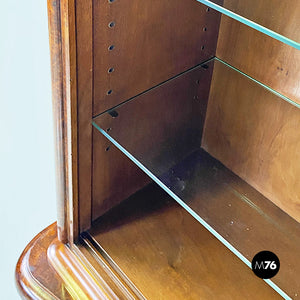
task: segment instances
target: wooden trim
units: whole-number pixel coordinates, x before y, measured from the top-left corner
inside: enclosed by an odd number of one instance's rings
[[[134,293],[114,272],[104,260],[99,267],[99,261],[96,261],[94,255],[90,252],[91,248],[79,245],[79,247],[75,246],[69,247],[58,240],[56,223],[53,223],[36,236],[25,248],[18,261],[15,274],[16,284],[21,297],[25,299],[57,300],[62,299],[66,300],[79,299],[130,299],[132,300],[139,299]],[[97,266],[96,270],[93,266]]]
[[[53,104],[55,125],[57,173],[58,233],[59,239],[63,242],[72,242],[77,239],[80,232],[89,228],[91,223],[92,155],[92,128],[91,124],[92,112],[93,56],[92,45],[93,41],[92,34],[92,1],[62,0],[48,0],[50,45],[51,53],[52,75]]]
[[[67,231],[68,223],[67,205],[67,171],[68,167],[67,163],[66,134],[66,126],[65,115],[66,111],[63,94],[63,71],[61,67],[62,65],[62,44],[61,29],[60,6],[60,0],[48,0],[48,11],[49,33],[50,47],[51,63],[52,85],[52,92],[54,121],[56,156],[57,202],[57,211],[58,213],[57,220],[58,238],[62,241],[66,242],[68,239],[68,235]]]
[[[63,58],[62,65],[64,77],[63,83],[64,87],[64,96],[67,116],[66,120],[67,124],[66,133],[67,139],[66,143],[68,164],[69,168],[67,169],[68,181],[68,204],[66,208],[67,210],[69,223],[68,226],[68,241],[71,242],[78,236],[78,184],[77,163],[78,159],[77,154],[78,141],[77,136],[77,92],[76,69],[76,50],[75,15],[74,0],[61,0],[61,13],[62,35],[62,56]]]
[[[66,289],[62,280],[50,265],[49,266],[47,255],[47,250],[52,241],[57,238],[57,231],[56,222],[46,228],[40,233],[26,246],[17,263],[15,277],[16,283],[20,296],[24,299],[61,299],[70,300],[72,299]]]

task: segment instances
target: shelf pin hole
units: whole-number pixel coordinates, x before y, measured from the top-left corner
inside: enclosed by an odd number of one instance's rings
[[[112,110],[108,112],[110,116],[114,118],[118,117],[118,112],[114,110]]]

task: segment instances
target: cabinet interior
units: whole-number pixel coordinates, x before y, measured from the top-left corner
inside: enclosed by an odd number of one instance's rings
[[[267,1],[198,1],[194,0],[152,1],[99,1],[93,3],[92,50],[92,122],[90,171],[91,201],[78,200],[82,223],[86,215],[92,223],[87,235],[117,270],[118,274],[136,285],[137,294],[155,298],[167,288],[159,284],[163,275],[174,284],[174,297],[179,299],[186,288],[195,296],[201,293],[194,278],[203,277],[202,260],[208,259],[210,250],[219,255],[216,260],[207,262],[217,275],[217,267],[225,269],[232,263],[236,272],[226,286],[234,284],[241,278],[239,289],[250,289],[246,284],[250,272],[240,260],[249,266],[256,252],[267,249],[276,253],[281,260],[281,270],[277,276],[266,282],[285,298],[300,295],[299,269],[300,231],[300,86],[299,82],[300,66],[298,19],[300,7],[294,0],[290,6],[279,1],[271,4]],[[217,277],[204,279],[203,285],[225,281],[221,272]],[[252,276],[250,283],[258,287],[263,283]],[[169,268],[180,274],[181,286],[171,272]],[[235,289],[229,289],[227,297],[237,297]],[[260,288],[262,300],[271,291]],[[86,150],[84,143],[79,150],[82,154]],[[243,22],[234,16],[240,16],[247,19]],[[152,274],[156,269],[164,273]],[[141,257],[150,260],[144,264]],[[153,283],[145,285],[146,279]],[[202,243],[210,244],[206,249]]]

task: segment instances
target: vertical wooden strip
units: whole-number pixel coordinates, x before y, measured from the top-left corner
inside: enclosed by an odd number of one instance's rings
[[[67,153],[65,145],[63,141],[65,140],[65,125],[64,112],[65,110],[63,98],[63,82],[62,59],[61,29],[60,10],[60,1],[56,0],[48,0],[48,15],[49,35],[50,45],[51,63],[52,85],[52,93],[53,105],[55,138],[56,156],[57,203],[58,211],[57,221],[58,231],[58,238],[63,242],[67,242],[67,227],[68,222],[66,205],[67,207],[66,188],[66,161]]]
[[[76,71],[76,47],[75,24],[75,15],[74,0],[61,0],[61,24],[62,46],[62,57],[63,79],[63,96],[65,100],[66,128],[66,138],[63,142],[66,144],[67,156],[67,164],[68,168],[66,169],[67,179],[67,184],[66,191],[68,199],[66,208],[68,216],[68,241],[71,242],[78,236],[78,196],[77,151],[77,94]]]
[[[76,1],[76,25],[77,47],[77,95],[78,121],[77,125],[78,131],[78,201],[79,205],[78,209],[79,213],[79,230],[83,231],[89,228],[91,223],[91,211],[92,177],[91,173],[92,167],[92,127],[91,122],[92,114],[93,92],[92,94],[93,84],[93,11],[92,13],[93,5],[92,0],[87,0],[83,1]]]
[[[77,193],[78,189],[77,180],[77,101],[76,74],[76,48],[74,0],[49,1],[48,2],[49,24],[50,47],[51,51],[53,104],[55,125],[57,173],[58,235],[59,239],[63,242],[72,242],[78,236],[78,204]]]

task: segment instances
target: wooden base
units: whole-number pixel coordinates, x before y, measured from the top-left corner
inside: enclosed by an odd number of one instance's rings
[[[99,259],[95,260],[91,254],[84,247],[75,245],[69,246],[62,243],[57,239],[57,229],[56,222],[41,232],[30,242],[21,255],[16,267],[16,282],[20,296],[24,299],[62,299],[66,300],[77,299],[83,300],[94,299],[138,299],[138,297],[114,273],[106,263],[99,264]]]

